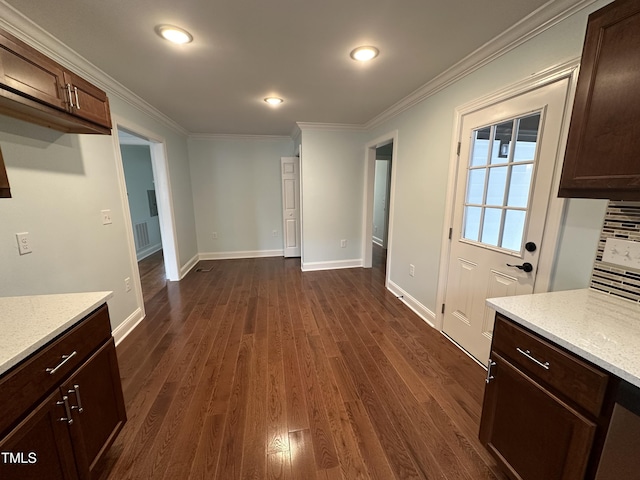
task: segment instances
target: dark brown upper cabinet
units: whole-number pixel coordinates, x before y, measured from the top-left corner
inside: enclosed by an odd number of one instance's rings
[[[106,93],[8,33],[0,30],[0,113],[68,133],[88,133],[111,134],[111,120],[108,100]]]
[[[600,198],[619,200],[640,200],[640,0],[617,0],[593,13],[589,17],[563,169],[559,191],[559,197]]]

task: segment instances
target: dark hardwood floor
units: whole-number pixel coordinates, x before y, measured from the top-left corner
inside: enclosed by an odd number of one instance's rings
[[[145,304],[155,295],[160,291],[165,288],[167,283],[164,264],[163,250],[160,250],[143,259],[138,262],[138,267],[140,275],[143,297]]]
[[[505,479],[477,439],[485,372],[437,331],[428,326],[385,289],[382,269],[351,269],[301,273],[299,259],[267,258],[199,262],[208,272],[190,272],[182,282],[170,282],[146,303],[147,318],[117,347],[128,417],[128,422],[100,465],[101,479],[305,479],[468,479]]]

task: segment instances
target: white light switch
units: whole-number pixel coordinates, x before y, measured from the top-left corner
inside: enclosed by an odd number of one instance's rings
[[[24,232],[22,233],[17,233],[16,236],[18,242],[19,254],[22,255],[27,254],[32,252],[32,250],[29,241],[28,232]]]
[[[607,238],[602,259],[605,262],[610,263],[624,267],[635,269],[640,269],[640,242],[636,242],[627,240],[612,238]]]
[[[102,220],[103,225],[105,225],[112,224],[111,211],[112,210],[107,209],[105,210],[101,210]]]

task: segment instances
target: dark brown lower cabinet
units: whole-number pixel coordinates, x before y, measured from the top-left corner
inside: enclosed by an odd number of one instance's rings
[[[494,377],[487,386],[485,396],[480,434],[480,438],[513,479],[534,480],[582,480],[586,470],[597,426],[547,390],[516,367],[493,351],[491,372]]]
[[[78,479],[74,455],[66,422],[59,420],[65,416],[65,410],[64,405],[57,403],[61,400],[59,392],[54,392],[32,411],[26,419],[8,435],[0,441],[0,478],[11,480],[15,479],[34,480],[38,479],[61,480]]]
[[[497,313],[492,341],[490,367],[487,376],[479,436],[483,443],[513,480],[592,480],[595,475],[614,404],[620,379]]]
[[[67,396],[70,404],[71,414],[74,423],[68,426],[76,456],[79,472],[89,472],[89,475],[81,474],[81,478],[91,478],[95,467],[104,452],[112,443],[126,421],[126,416],[121,389],[115,346],[112,338],[92,356],[61,388],[61,394]]]
[[[0,480],[60,479],[89,480],[98,476],[93,470],[127,421],[114,341],[110,334],[109,317],[105,305],[50,344],[0,380],[0,400],[20,399],[19,392],[24,392],[23,399],[40,398],[35,405],[26,404],[16,405],[6,411],[25,412],[11,418],[4,418],[0,424],[13,425],[4,433],[0,432]],[[55,373],[42,365],[58,365]],[[34,380],[33,376],[42,376],[42,381]],[[74,353],[60,357],[59,352]],[[43,398],[38,392],[47,392]]]

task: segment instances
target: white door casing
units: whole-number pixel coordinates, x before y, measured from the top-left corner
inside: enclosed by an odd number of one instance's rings
[[[454,200],[451,239],[447,266],[446,290],[444,297],[443,331],[484,365],[488,359],[495,313],[485,305],[486,298],[533,293],[548,207],[565,115],[565,104],[570,80],[565,77],[536,89],[464,115],[461,120],[460,143]],[[500,141],[496,132],[512,123],[515,132],[520,124],[529,125],[539,113],[539,127],[534,159],[517,153],[520,144],[530,147],[531,143],[516,141]],[[481,143],[483,148],[494,149],[494,153],[486,152],[485,165],[476,158]],[[513,177],[511,192],[520,193],[520,203],[512,208],[509,183]],[[527,199],[526,185],[515,180],[526,178],[525,169],[531,174],[530,193]],[[500,183],[505,193],[491,197],[491,188]],[[520,218],[523,237],[508,219]],[[534,271],[528,272],[507,265],[520,265],[530,263]],[[523,247],[527,241],[536,244],[536,251],[528,251]],[[501,182],[494,182],[493,177],[502,178]],[[472,179],[468,190],[468,179]]]
[[[283,214],[283,237],[284,257],[301,257],[300,225],[300,159],[297,157],[281,157],[282,194]]]

